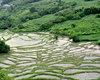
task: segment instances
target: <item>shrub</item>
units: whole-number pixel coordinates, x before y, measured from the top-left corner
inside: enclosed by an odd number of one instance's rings
[[[79,16],[82,17],[86,16],[85,15],[84,12],[79,12]]]
[[[66,8],[68,9],[64,9],[55,14],[55,15],[62,16],[66,16],[68,14],[72,14],[73,12],[74,11],[70,8]]]
[[[11,26],[11,28],[14,28],[16,25],[14,22]]]
[[[100,80],[100,77],[97,79],[95,80]]]
[[[62,16],[59,16],[52,22],[57,23],[63,22],[67,19],[66,18]]]
[[[11,20],[8,16],[1,16],[0,19],[0,29],[6,29],[11,26],[12,22],[12,18]]]
[[[71,14],[65,16],[67,20],[73,20],[74,16]]]
[[[100,18],[100,14],[98,14],[97,13],[96,18]]]
[[[94,14],[100,13],[100,8],[99,8],[92,6],[89,8],[84,9],[84,13],[85,15]]]
[[[0,70],[0,80],[13,80],[13,78],[8,76],[7,75],[5,72]]]
[[[8,4],[10,2],[14,0],[3,0],[2,4]]]
[[[25,16],[23,16],[20,18],[21,22],[26,22],[26,20]]]
[[[100,41],[99,39],[96,43],[96,44],[100,45]]]
[[[69,20],[77,20],[81,18],[79,15],[80,14],[68,14],[70,15],[66,15],[66,19]]]
[[[82,12],[84,7],[82,7],[82,8],[74,10],[74,13]]]
[[[65,6],[63,2],[63,4],[62,7],[63,5],[62,9],[65,9],[76,6],[78,4],[74,1],[70,1],[72,2],[65,3]]]
[[[54,39],[57,40],[58,40],[59,35],[58,37],[58,35],[54,35]]]
[[[73,16],[73,20],[78,20],[82,18],[78,15],[80,14],[74,14]]]
[[[0,41],[0,53],[6,53],[10,51],[10,46],[6,45],[4,41]]]
[[[7,25],[6,21],[0,21],[0,29],[7,29],[8,27],[8,23]]]
[[[53,22],[51,21],[47,21],[49,22],[42,23],[40,27],[40,30],[45,30],[50,28],[53,24]]]
[[[39,13],[41,16],[49,14],[52,14],[60,10],[61,9],[57,6],[53,7],[51,7],[45,8],[41,11]]]
[[[32,13],[26,16],[25,19],[25,20],[28,19],[30,20],[39,18],[41,16],[36,12],[34,13]]]
[[[20,29],[23,29],[25,27],[21,24],[20,23],[17,27]]]
[[[69,39],[73,39],[73,42],[80,42],[80,40],[78,36],[77,35],[73,35],[69,37]]]
[[[72,28],[75,28],[77,26],[75,24],[71,24]]]
[[[36,19],[42,17],[36,12],[32,13],[26,14],[24,16],[20,17],[21,22],[27,22],[29,20]]]
[[[36,7],[31,7],[30,10],[31,13],[33,13],[37,11],[35,8]]]

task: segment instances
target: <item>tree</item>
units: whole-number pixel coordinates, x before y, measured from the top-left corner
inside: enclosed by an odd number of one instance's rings
[[[37,11],[35,8],[36,7],[31,7],[30,10],[31,13],[33,13]]]
[[[6,53],[10,51],[10,46],[7,45],[7,43],[6,45],[4,41],[0,41],[0,53]]]
[[[73,40],[73,42],[80,42],[80,38],[76,35],[73,35],[68,38]]]
[[[20,29],[23,29],[25,27],[21,24],[20,23],[17,27]]]
[[[8,4],[10,2],[14,0],[3,0],[2,4],[3,3],[4,4]]]
[[[0,17],[0,29],[6,29],[12,25],[12,19],[11,19],[7,16],[4,16]]]
[[[61,0],[56,0],[56,3],[57,1],[59,6],[61,4]]]
[[[40,30],[46,30],[50,28],[53,24],[53,22],[51,21],[47,21],[49,22],[42,23],[40,27]]]

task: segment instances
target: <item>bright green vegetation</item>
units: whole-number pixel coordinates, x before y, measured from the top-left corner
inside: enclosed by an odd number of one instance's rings
[[[6,75],[8,74],[4,73],[7,71],[1,70],[0,71],[0,80],[13,80],[13,78]]]
[[[0,41],[0,53],[6,53],[10,51],[10,46],[6,45],[4,41]]]
[[[100,76],[99,78],[96,80],[100,80]]]
[[[96,0],[60,0],[25,0],[26,1],[20,0],[21,1],[13,0],[4,0],[2,3],[2,5],[6,3],[11,6],[6,8],[2,6],[0,8],[0,29],[8,29],[14,32],[33,32],[48,31],[52,33],[68,35],[74,36],[78,36],[80,40],[79,40],[75,42],[84,41],[96,41],[94,42],[98,44],[100,43],[100,39],[96,35],[99,35],[100,33],[100,26],[99,28],[100,22],[100,1]],[[92,35],[93,37],[95,34],[95,39],[96,40],[92,39]],[[12,4],[14,5],[11,5]],[[89,37],[86,37],[87,36]]]

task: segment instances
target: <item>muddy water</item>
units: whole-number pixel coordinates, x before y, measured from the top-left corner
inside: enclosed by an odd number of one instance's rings
[[[35,79],[36,78],[44,78],[48,79],[50,78],[56,80],[69,80],[73,79],[84,80],[89,80],[96,79],[100,77],[100,47],[90,42],[74,43],[73,43],[66,37],[67,38],[61,37],[59,37],[58,40],[55,40],[53,35],[39,35],[32,33],[20,33],[22,34],[15,33],[17,34],[13,33],[4,32],[0,34],[1,39],[3,37],[6,41],[7,39],[6,44],[7,44],[11,46],[11,51],[9,55],[2,58],[0,58],[0,67],[3,67],[4,70],[8,70],[8,76],[12,76],[15,77],[15,80],[19,80],[25,78]]]

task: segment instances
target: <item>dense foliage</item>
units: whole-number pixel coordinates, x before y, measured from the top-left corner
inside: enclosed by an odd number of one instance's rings
[[[12,20],[6,16],[2,16],[1,18],[0,16],[0,29],[6,29],[11,26],[12,23],[11,22]]]
[[[78,36],[76,35],[71,35],[73,36],[68,37],[74,41],[72,42],[80,42],[80,40]]]
[[[6,45],[4,41],[0,41],[0,53],[6,53],[10,51],[10,47],[7,45]]]
[[[6,4],[10,2],[14,0],[3,0],[3,2],[1,3]]]

